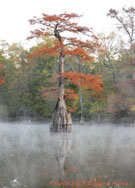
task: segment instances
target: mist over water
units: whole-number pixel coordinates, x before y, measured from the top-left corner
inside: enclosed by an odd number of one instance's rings
[[[135,127],[116,126],[107,124],[105,125],[101,124],[85,125],[73,124],[73,133],[49,133],[49,124],[44,124],[32,123],[25,121],[26,122],[4,123],[0,122],[0,188],[13,188],[11,187],[21,188],[25,187],[32,188],[42,188],[49,187],[49,183],[51,180],[64,181],[70,181],[78,179],[80,181],[92,179],[100,176],[106,181],[110,180],[125,181],[135,181]]]

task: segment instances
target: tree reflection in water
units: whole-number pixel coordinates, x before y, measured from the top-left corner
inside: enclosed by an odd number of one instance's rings
[[[58,138],[54,140],[54,146],[53,144],[54,148],[53,148],[54,150],[54,157],[55,157],[58,169],[59,179],[61,179],[65,174],[65,169],[64,167],[66,159],[71,150],[72,144],[72,132],[62,132],[58,133],[52,133],[52,135],[54,134],[58,134],[56,135],[57,137]]]

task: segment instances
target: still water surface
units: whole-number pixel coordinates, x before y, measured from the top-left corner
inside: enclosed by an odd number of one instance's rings
[[[48,188],[52,187],[59,188],[65,188],[72,187],[77,182],[81,184],[84,180],[93,182],[95,178],[101,182],[109,182],[110,180],[110,187],[129,187],[134,188],[135,176],[135,128],[133,127],[116,126],[107,124],[105,125],[102,124],[84,125],[73,124],[73,133],[49,133],[49,124],[43,124],[31,123],[26,121],[19,123],[0,123],[0,188]],[[64,182],[62,181],[68,182],[70,186],[57,185],[57,182]],[[118,183],[124,183],[125,181],[131,184],[128,186],[118,185]],[[97,187],[109,187],[109,186],[105,185]],[[117,185],[111,185],[115,181]],[[78,183],[78,187],[86,187],[79,185]]]

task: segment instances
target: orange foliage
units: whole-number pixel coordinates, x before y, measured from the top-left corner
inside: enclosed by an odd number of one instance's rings
[[[65,95],[67,99],[74,99],[78,97],[79,95],[78,94],[73,91],[75,90],[67,89],[66,88],[65,92],[64,96]]]
[[[81,16],[74,13],[68,14],[69,13],[66,13],[57,15],[56,14],[52,15],[42,14],[41,18],[34,17],[33,19],[29,20],[30,24],[33,25],[37,24],[41,25],[41,28],[39,28],[33,31],[31,31],[31,36],[27,39],[31,39],[35,37],[42,37],[46,36],[47,37],[52,36],[50,37],[55,37],[56,41],[55,39],[53,43],[53,46],[50,47],[46,45],[42,48],[35,49],[35,51],[30,54],[28,58],[32,58],[36,56],[41,56],[45,54],[48,55],[57,55],[61,53],[64,55],[78,56],[79,55],[80,56],[82,61],[84,61],[88,60],[93,61],[93,56],[91,55],[90,54],[96,51],[100,47],[98,43],[98,38],[95,36],[90,28],[86,27],[79,26],[78,23],[76,23],[72,22],[72,19],[81,17]],[[84,35],[88,36],[92,39],[89,41],[85,41],[85,42],[76,38],[66,37],[60,36],[62,35],[60,34],[65,32],[69,32],[78,34],[80,33]],[[89,54],[88,52],[89,49]]]
[[[42,14],[42,17],[40,18],[35,17],[29,21],[31,25],[37,25],[38,29],[31,31],[31,36],[27,38],[29,39],[41,37],[50,37],[54,38],[53,43],[51,46],[45,44],[44,47],[35,49],[28,57],[33,58],[37,56],[50,55],[57,55],[61,57],[63,57],[66,55],[75,56],[79,56],[82,62],[83,61],[93,61],[94,58],[93,53],[94,53],[98,50],[100,50],[100,47],[98,43],[98,39],[94,34],[91,28],[81,26],[71,20],[75,19],[73,18],[79,18],[82,16],[74,13],[69,14],[65,12],[65,13],[57,15],[55,13],[54,15]],[[69,79],[71,83],[82,87],[86,87],[91,90],[94,90],[98,92],[102,92],[103,91],[102,84],[103,84],[99,76],[93,76],[89,74],[84,75],[83,73],[68,72],[68,73],[61,74],[61,72],[60,71],[59,75]],[[75,35],[82,34],[89,37],[90,40],[83,41],[77,38],[77,36],[73,38],[66,36],[63,35],[69,32]],[[69,99],[76,98],[79,96],[72,90],[67,90],[65,94],[65,96]],[[42,96],[46,97],[50,97],[50,94],[52,94],[52,91],[48,96],[48,91],[50,91],[49,89],[45,88],[44,92],[42,92]],[[71,108],[73,109],[69,109],[69,111],[75,111],[75,108]]]
[[[49,55],[57,55],[59,52],[60,45],[59,47],[58,43],[54,43],[54,46],[52,47],[50,47],[46,45],[45,44],[44,48],[38,48],[34,50],[35,51],[31,53],[28,57],[28,58],[32,58],[40,56],[43,56],[44,54]]]
[[[94,76],[90,74],[86,74],[86,75],[82,73],[70,72],[65,72],[67,73],[63,73],[63,77],[69,79],[72,84],[83,87],[88,87],[88,89],[93,90],[95,90],[97,92],[103,92],[103,88],[102,87],[103,83],[100,78],[99,76]]]
[[[67,50],[64,51],[63,54],[64,55],[79,56],[81,57],[81,61],[87,61],[88,60],[93,61],[94,60],[93,56],[88,55],[86,51],[84,50],[86,49],[84,49],[80,46],[76,47],[75,49]]]
[[[75,107],[73,107],[67,106],[68,111],[74,113],[75,112],[77,108]]]
[[[43,94],[44,97],[48,97],[48,94],[46,93]]]
[[[1,78],[0,81],[0,85],[3,85],[5,83],[5,79],[3,78]]]
[[[2,63],[0,61],[0,72],[2,69]]]

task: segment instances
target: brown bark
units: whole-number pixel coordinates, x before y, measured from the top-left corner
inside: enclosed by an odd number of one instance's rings
[[[51,126],[50,131],[55,132],[72,131],[72,122],[71,115],[66,106],[66,104],[64,98],[64,80],[62,76],[62,73],[64,73],[64,57],[61,51],[59,58],[59,71],[58,88],[58,98],[56,106],[54,110],[53,116],[52,118],[52,122]]]

